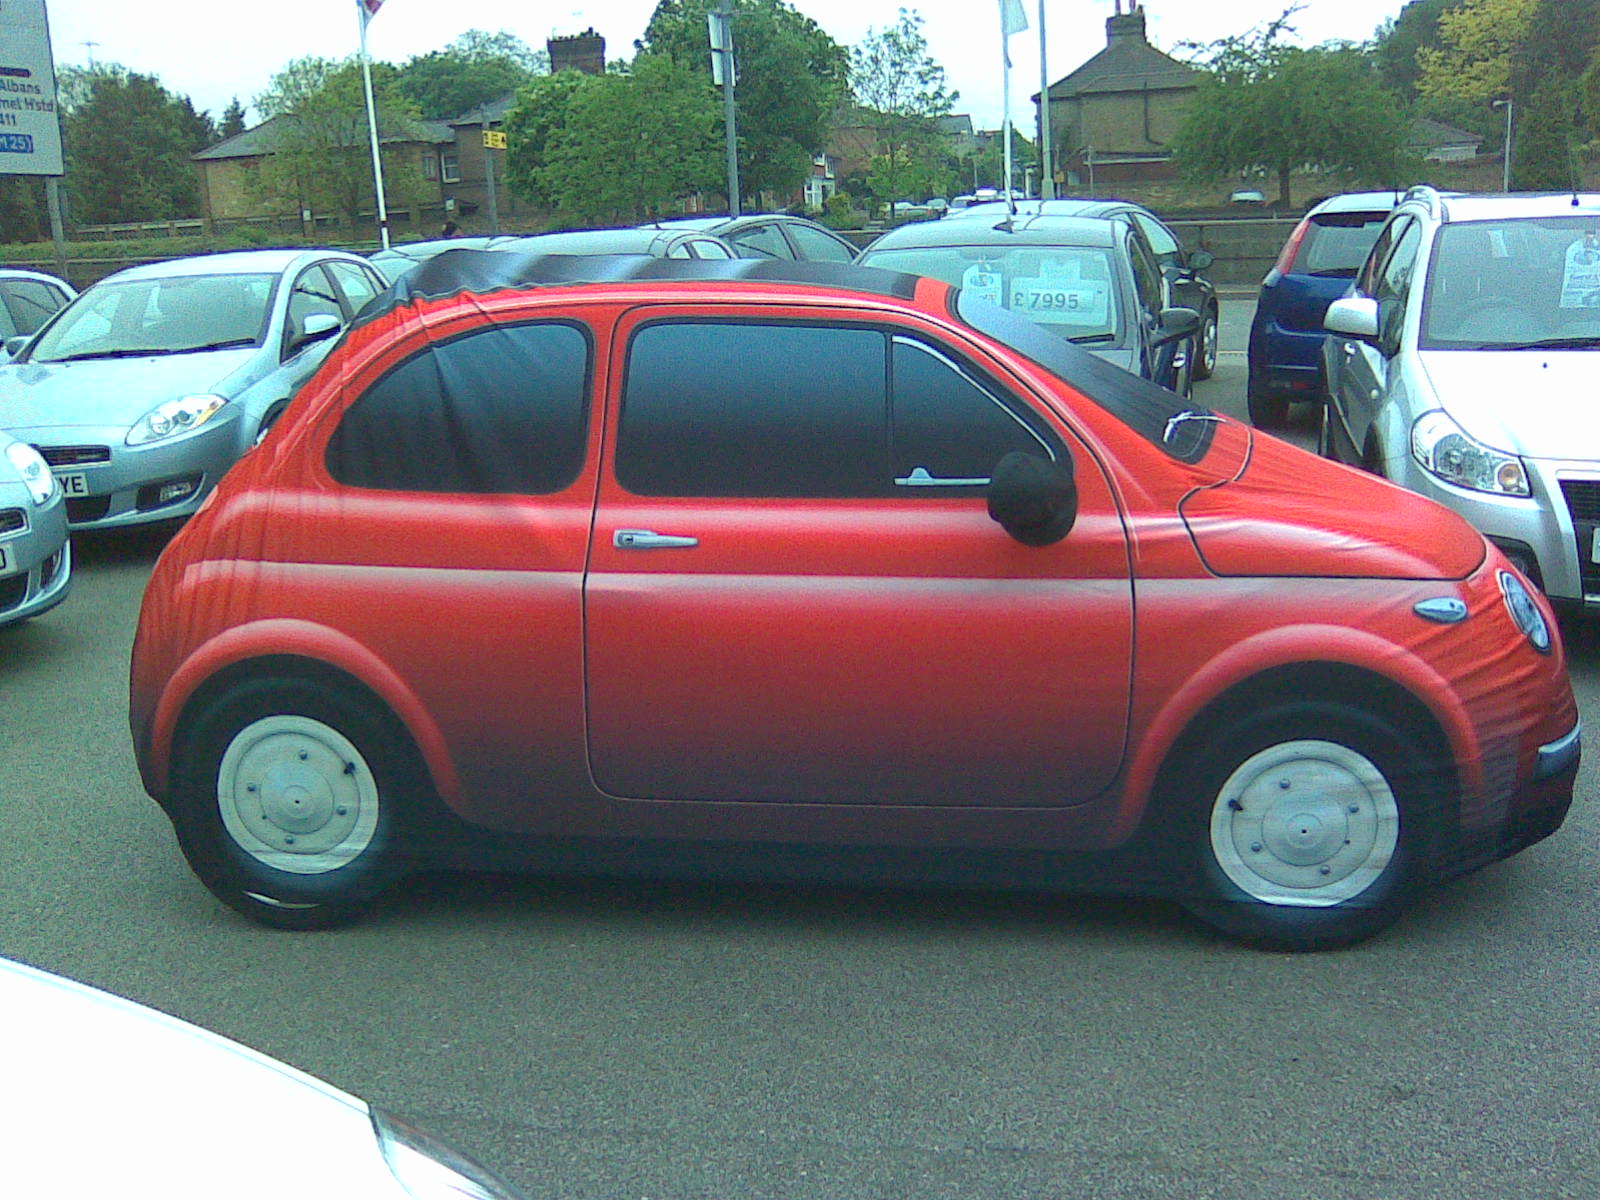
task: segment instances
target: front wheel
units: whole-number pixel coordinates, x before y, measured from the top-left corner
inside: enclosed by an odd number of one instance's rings
[[[281,928],[323,928],[351,921],[397,874],[396,842],[422,776],[413,750],[377,702],[331,683],[262,677],[234,685],[189,718],[174,748],[170,807],[181,848],[200,880],[224,903],[259,922]]]
[[[1247,384],[1247,408],[1251,424],[1260,429],[1271,429],[1283,426],[1288,419],[1289,401],[1283,397],[1269,393],[1263,384],[1250,380]]]
[[[1194,358],[1193,377],[1197,380],[1205,380],[1211,378],[1215,370],[1218,351],[1218,313],[1214,310],[1209,309],[1204,312]]]
[[[1356,943],[1382,930],[1399,917],[1425,880],[1439,817],[1437,770],[1416,741],[1384,719],[1340,703],[1308,702],[1284,706],[1223,728],[1206,737],[1182,802],[1192,884],[1182,901],[1198,918],[1234,937],[1280,949],[1317,950]]]

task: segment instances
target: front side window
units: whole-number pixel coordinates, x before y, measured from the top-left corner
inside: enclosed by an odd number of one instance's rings
[[[1167,227],[1153,217],[1143,213],[1133,213],[1132,217],[1147,240],[1152,252],[1159,262],[1164,265],[1178,262],[1181,257],[1181,246],[1177,239]]]
[[[381,290],[381,285],[374,277],[372,271],[352,263],[342,262],[331,262],[325,265],[335,279],[343,294],[351,315],[360,311],[367,302]]]
[[[575,325],[553,324],[494,325],[431,346],[388,371],[348,408],[329,443],[326,460],[330,474],[341,483],[360,488],[438,493],[503,494],[546,494],[562,490],[577,478],[585,456],[591,352],[588,336]]]
[[[26,280],[13,280],[0,283],[0,330],[9,330],[5,336],[32,335],[58,310],[66,303],[67,297],[59,289],[38,281]]]
[[[330,316],[343,325],[344,313],[332,283],[320,265],[306,269],[298,276],[290,293],[285,336],[286,350],[293,350],[296,339],[305,332],[307,320],[315,316]]]
[[[770,259],[793,259],[794,255],[781,230],[774,224],[764,224],[741,230],[727,237],[738,249],[742,257]]]
[[[789,225],[788,232],[798,247],[800,255],[807,260],[849,263],[856,259],[855,247],[833,235],[805,225]]]

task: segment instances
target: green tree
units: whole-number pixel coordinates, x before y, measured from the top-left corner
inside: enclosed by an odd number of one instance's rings
[[[908,182],[900,178],[910,163],[934,161],[943,156],[944,141],[935,119],[948,113],[959,93],[946,90],[944,70],[930,57],[922,30],[923,18],[914,11],[900,9],[897,24],[882,31],[873,30],[851,50],[850,80],[854,96],[874,137],[877,154],[884,161],[868,180],[874,195],[891,204],[903,197]]]
[[[191,217],[199,212],[198,178],[190,156],[212,143],[214,133],[208,116],[196,112],[188,98],[169,93],[156,78],[129,72],[119,66],[107,65],[86,73],[87,90],[65,117],[66,170],[71,190],[74,221],[90,224]]]
[[[1373,51],[1376,67],[1383,82],[1394,92],[1409,99],[1415,99],[1421,74],[1418,53],[1425,48],[1438,50],[1441,42],[1440,19],[1444,13],[1460,7],[1465,0],[1410,0],[1398,14],[1380,27],[1374,40]]]
[[[1406,119],[1400,101],[1382,85],[1369,55],[1355,46],[1335,44],[1309,49],[1281,45],[1276,38],[1288,28],[1279,20],[1264,30],[1214,44],[1210,61],[1174,142],[1175,161],[1190,178],[1220,178],[1236,173],[1263,170],[1277,175],[1280,205],[1290,206],[1290,172],[1301,167],[1351,171],[1388,185],[1399,184]]]
[[[567,125],[571,100],[576,93],[598,77],[568,70],[536,78],[521,89],[503,124],[507,136],[506,183],[516,195],[539,207],[555,208],[555,198],[546,190],[544,174],[552,136]]]
[[[1515,190],[1540,191],[1574,189],[1579,186],[1576,159],[1577,128],[1574,118],[1578,92],[1578,84],[1551,75],[1538,84],[1520,107],[1513,145],[1511,183]]]
[[[224,112],[218,127],[217,133],[218,141],[241,134],[246,129],[245,108],[238,98],[234,97]]]
[[[0,179],[0,243],[13,243],[43,240],[50,235],[43,176],[2,175]]]
[[[1420,76],[1417,86],[1420,95],[1432,97],[1448,97],[1485,102],[1510,93],[1513,55],[1526,38],[1539,0],[1467,0],[1439,15],[1439,46],[1418,49]]]
[[[549,199],[562,220],[576,224],[631,223],[660,213],[687,194],[717,188],[723,172],[721,113],[700,77],[662,55],[643,55],[636,59],[631,73],[592,77],[572,92],[566,103],[565,122],[549,135],[538,177],[538,192]]]
[[[254,185],[261,196],[315,211],[340,213],[354,226],[376,204],[362,75],[358,59],[340,61],[308,56],[288,63],[254,105],[268,119],[277,118],[273,131],[274,151],[263,160]],[[400,88],[397,69],[388,63],[372,63],[371,72],[380,140],[416,141],[422,138],[417,108]],[[426,190],[418,163],[386,145],[382,152],[386,196],[391,206],[404,207],[421,201]]]
[[[826,142],[829,117],[845,94],[849,55],[814,22],[782,0],[735,0],[733,21],[737,82],[738,157],[742,187],[752,193],[767,191],[784,196],[800,188],[810,171],[813,156]],[[639,46],[644,53],[666,55],[701,78],[710,89],[707,14],[720,6],[720,0],[660,0]]]
[[[443,50],[413,57],[399,71],[400,86],[425,118],[451,119],[519,90],[547,68],[545,55],[535,52],[513,35],[505,32],[490,34],[480,30],[468,30]]]

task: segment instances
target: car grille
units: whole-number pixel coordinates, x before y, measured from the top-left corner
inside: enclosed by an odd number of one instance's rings
[[[81,523],[103,519],[108,513],[111,500],[110,496],[67,499],[66,507],[69,523]]]
[[[1582,589],[1585,594],[1600,594],[1600,564],[1593,561],[1596,530],[1600,525],[1600,479],[1560,479],[1560,486],[1571,516],[1577,543],[1578,559]]]
[[[105,446],[37,446],[36,448],[52,468],[61,468],[87,464],[110,462],[111,455],[110,448]]]
[[[19,606],[26,596],[28,573],[24,571],[22,574],[0,579],[0,613]]]
[[[6,534],[21,531],[27,527],[26,516],[22,509],[12,508],[0,509],[0,534]]]

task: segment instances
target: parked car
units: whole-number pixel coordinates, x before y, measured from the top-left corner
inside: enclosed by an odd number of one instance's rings
[[[700,259],[725,260],[740,257],[732,245],[715,234],[696,229],[666,229],[650,227],[579,230],[547,233],[512,239],[494,248],[523,255],[629,255],[676,259]]]
[[[67,517],[73,529],[107,529],[185,517],[195,511],[223,473],[266,432],[357,310],[387,285],[362,257],[331,250],[260,250],[192,257],[129,268],[87,289],[0,369],[0,427],[37,446],[55,472],[67,496]]]
[[[13,625],[45,612],[64,600],[70,587],[71,557],[63,495],[43,457],[32,447],[0,431],[0,626]]]
[[[1259,428],[1272,428],[1285,422],[1291,401],[1322,402],[1326,389],[1322,373],[1322,347],[1328,333],[1322,324],[1328,305],[1347,290],[1400,195],[1397,191],[1349,193],[1330,197],[1314,205],[1294,228],[1261,285],[1249,335],[1247,397],[1250,420]]]
[[[254,1050],[140,1004],[10,960],[0,959],[0,1008],[6,1013],[3,1041],[7,1083],[17,1102],[7,1105],[5,1160],[0,1175],[6,1195],[74,1197],[144,1195],[180,1200],[293,1196],[309,1200],[513,1200],[518,1193],[460,1153],[350,1094]],[[282,1152],[263,1153],[263,1143],[278,1136],[288,1143]]]
[[[1186,396],[1191,388],[1194,344],[1199,324],[1195,310],[1169,306],[1167,287],[1143,232],[1127,217],[1096,218],[1022,214],[995,222],[962,218],[904,226],[884,234],[864,251],[859,264],[928,276],[1023,315],[1120,367]]]
[[[1329,306],[1323,359],[1330,391],[1319,438],[1324,454],[1359,464],[1457,511],[1481,530],[1551,597],[1577,610],[1600,608],[1600,426],[1593,414],[1600,371],[1600,195],[1443,196],[1429,187],[1410,191],[1385,225],[1348,295]]]
[[[1185,250],[1178,235],[1152,212],[1139,205],[1124,200],[1063,198],[1048,200],[1016,200],[1015,207],[1018,214],[1128,220],[1140,229],[1158,262],[1170,290],[1169,305],[1192,308],[1200,315],[1201,330],[1193,360],[1193,379],[1209,379],[1215,370],[1220,307],[1214,286],[1203,274],[1215,260],[1206,250]],[[1003,199],[971,205],[951,217],[1002,219],[1012,206]]]
[[[457,249],[487,249],[515,240],[517,235],[497,235],[461,236],[394,245],[386,249],[373,252],[368,258],[369,263],[390,283],[415,270],[418,266],[446,250]]]
[[[1302,949],[1355,941],[1390,923],[1424,884],[1508,855],[1554,831],[1569,807],[1578,758],[1577,712],[1549,607],[1469,525],[1445,509],[1195,406],[978,297],[930,278],[819,264],[541,259],[470,251],[437,259],[364,313],[265,444],[244,459],[164,552],[149,579],[131,657],[131,732],[144,787],[164,808],[197,875],[222,901],[265,923],[306,928],[348,919],[400,873],[495,863],[593,872],[837,874],[883,879],[1134,890],[1172,895],[1231,934]]]
[[[855,260],[858,252],[854,244],[820,223],[801,217],[784,214],[745,214],[738,217],[720,216],[685,218],[658,222],[648,227],[666,230],[698,230],[716,235],[733,245],[738,257],[850,263]]]
[[[23,340],[31,336],[76,295],[76,291],[65,281],[40,272],[0,267],[0,363],[4,363]]]

